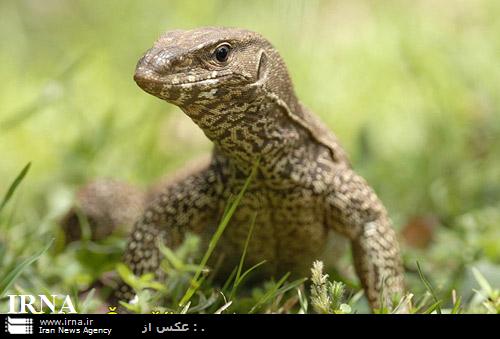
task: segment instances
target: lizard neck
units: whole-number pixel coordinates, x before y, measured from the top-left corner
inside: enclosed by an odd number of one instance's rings
[[[183,111],[202,129],[207,137],[214,143],[217,150],[229,159],[235,169],[246,175],[250,173],[253,164],[259,159],[259,166],[261,174],[268,178],[273,177],[286,178],[295,166],[290,164],[297,164],[304,155],[300,154],[309,142],[308,133],[290,118],[292,115],[302,119],[306,113],[296,97],[292,82],[285,65],[278,53],[271,45],[267,43],[263,45],[265,57],[261,57],[258,73],[257,81],[251,84],[237,87],[229,83],[223,87],[219,87],[216,91],[224,91],[225,95],[216,100],[195,101],[183,107]]]
[[[259,167],[263,175],[268,176],[275,175],[278,170],[282,171],[281,167],[287,159],[299,156],[296,151],[304,146],[306,134],[289,121],[283,110],[290,109],[287,103],[279,99],[276,94],[260,93],[264,95],[258,95],[252,94],[253,100],[248,100],[243,104],[220,107],[192,106],[182,109],[202,129],[205,134],[214,144],[217,152],[224,155],[231,163],[233,168],[245,175],[249,174],[255,161],[259,160]],[[298,115],[302,115],[302,109],[294,94],[287,98],[290,104]]]

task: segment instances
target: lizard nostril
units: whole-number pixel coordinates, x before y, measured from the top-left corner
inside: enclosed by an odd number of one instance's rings
[[[167,51],[163,50],[157,50],[155,51],[153,50],[148,53],[148,58],[144,62],[146,65],[146,67],[158,74],[167,74],[171,65],[170,55]]]

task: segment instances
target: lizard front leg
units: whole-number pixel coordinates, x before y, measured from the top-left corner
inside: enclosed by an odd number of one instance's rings
[[[160,268],[161,256],[158,246],[160,242],[170,247],[176,247],[182,240],[184,235],[187,230],[200,233],[206,225],[217,217],[218,199],[217,186],[217,173],[211,166],[187,177],[181,181],[170,184],[146,209],[143,215],[136,223],[130,235],[124,256],[124,262],[133,272],[137,276],[153,272],[157,278],[161,279],[163,275]],[[133,298],[134,294],[131,288],[124,283],[114,293],[113,300],[129,300]]]
[[[390,307],[393,296],[403,297],[404,292],[404,279],[399,247],[395,233],[391,226],[390,220],[384,207],[374,192],[364,179],[355,173],[349,168],[339,165],[333,177],[333,183],[326,199],[327,205],[327,216],[329,224],[335,230],[349,238],[352,244],[352,249],[355,268],[360,279],[371,308],[377,309],[384,305]]]

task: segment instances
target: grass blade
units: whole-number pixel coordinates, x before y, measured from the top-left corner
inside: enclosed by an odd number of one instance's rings
[[[190,286],[184,295],[179,304],[181,307],[187,303],[199,287],[200,285],[198,281],[200,275],[207,262],[216,246],[216,245],[229,222],[251,181],[254,177],[257,171],[259,161],[256,161],[253,167],[250,175],[245,182],[243,187],[228,209],[227,208],[227,213],[225,213],[215,233],[209,243],[208,248],[203,257],[198,270],[193,278]]]
[[[252,308],[249,313],[253,313],[256,310],[268,300],[272,298],[277,292],[279,289],[289,277],[290,273],[286,273],[277,283],[275,283],[273,287],[266,293],[264,295]]]
[[[290,275],[290,273],[287,273],[259,300],[252,308],[248,313],[253,313],[257,310],[264,304],[268,301],[273,299],[280,294],[282,294],[292,289],[296,288],[305,282],[308,278],[302,278],[291,282],[284,285],[284,284]]]
[[[441,311],[440,304],[441,302],[437,297],[432,287],[428,281],[423,274],[419,263],[418,261],[416,262],[418,271],[420,278],[425,286],[426,288],[432,296],[435,302],[431,307],[432,308],[436,307],[435,308],[437,313],[439,314],[443,313]],[[433,308],[431,312],[434,310]]]
[[[487,295],[491,295],[493,290],[491,286],[484,276],[483,276],[477,268],[473,267],[472,270],[473,275],[475,279],[481,288]]]
[[[453,310],[452,308],[451,314],[459,314],[461,311],[461,304],[462,298],[463,297],[459,296],[454,305]]]
[[[30,169],[31,163],[30,161],[21,171],[12,183],[6,193],[0,205],[0,213],[11,198],[13,195],[15,191],[24,178]]]
[[[438,301],[433,304],[426,310],[422,313],[425,314],[430,314],[436,310],[437,313],[440,314],[441,314],[440,307],[441,301]]]
[[[248,247],[253,231],[255,224],[256,217],[257,213],[253,213],[250,228],[245,242],[243,251],[238,267],[236,275],[231,293],[229,299],[232,300],[237,288],[239,285],[241,281],[241,274]]]
[[[266,302],[275,298],[279,295],[291,290],[297,288],[305,282],[308,278],[302,278],[283,285],[288,278],[290,274],[288,272],[273,288],[273,289],[268,293],[251,309],[249,313],[253,313]]]
[[[246,278],[250,273],[262,265],[266,263],[266,260],[263,260],[256,264],[251,267],[244,272],[238,280],[236,285],[235,288],[236,289]]]
[[[45,246],[45,247],[40,250],[33,255],[27,258],[18,265],[4,277],[0,283],[0,297],[3,297],[7,291],[14,282],[23,271],[29,266],[36,261],[49,249],[55,239],[53,237]]]
[[[235,277],[236,275],[237,267],[234,267],[231,273],[226,280],[221,290],[224,293],[228,291],[229,286]]]

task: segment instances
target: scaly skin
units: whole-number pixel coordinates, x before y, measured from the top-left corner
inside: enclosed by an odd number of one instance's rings
[[[82,239],[81,216],[88,223],[90,234],[92,240],[101,240],[113,234],[120,235],[125,235],[129,234],[134,223],[144,213],[144,209],[162,193],[165,187],[182,180],[206,166],[210,159],[204,156],[191,161],[183,168],[167,175],[146,189],[128,183],[106,178],[95,179],[88,182],[79,189],[75,197],[74,206],[61,218],[59,222],[65,237],[66,243]]]
[[[160,279],[158,240],[172,247],[178,245],[186,231],[198,233],[205,239],[209,239],[218,223],[229,197],[239,192],[256,159],[260,159],[257,176],[251,183],[214,253],[215,257],[224,255],[222,273],[230,272],[238,263],[253,215],[256,213],[255,229],[249,245],[246,264],[250,266],[264,260],[268,261],[260,271],[262,277],[279,276],[289,271],[297,275],[306,275],[314,260],[320,257],[326,244],[327,234],[332,230],[348,238],[352,244],[355,267],[372,308],[378,308],[383,297],[388,304],[393,294],[402,295],[404,291],[403,272],[397,240],[385,208],[365,180],[351,169],[347,156],[332,133],[308,110],[297,99],[284,62],[270,43],[257,33],[239,29],[217,28],[202,28],[188,31],[172,31],[162,35],[138,62],[134,79],[143,90],[181,108],[203,131],[214,144],[213,158],[207,166],[183,180],[171,184],[147,209],[132,231],[124,259],[136,275],[154,271]],[[117,296],[124,298],[132,297],[128,286],[122,286]]]

